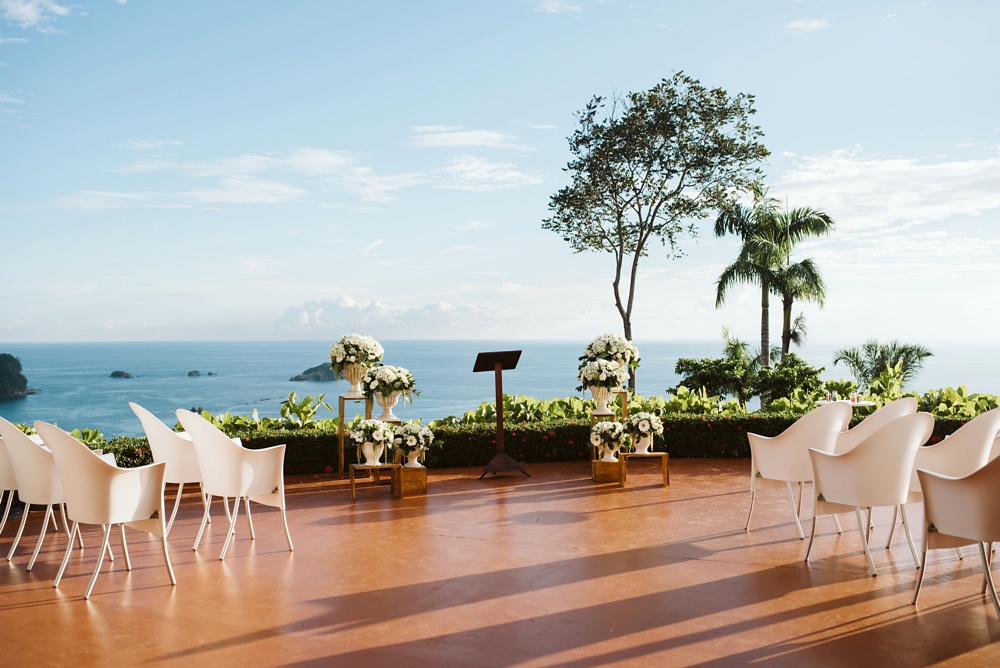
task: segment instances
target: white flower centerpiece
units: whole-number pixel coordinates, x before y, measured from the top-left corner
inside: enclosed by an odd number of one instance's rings
[[[423,468],[423,465],[419,462],[419,458],[429,447],[433,443],[434,435],[431,429],[416,422],[408,422],[394,429],[394,446],[406,454],[408,460],[403,467],[410,468]]]
[[[624,445],[626,434],[625,426],[621,422],[611,421],[598,421],[591,429],[591,444],[598,448],[602,461],[609,462],[618,462],[616,454]]]
[[[386,447],[391,447],[393,442],[393,426],[387,422],[375,419],[362,419],[348,431],[348,437],[356,446],[360,447],[365,459],[365,465],[375,465],[379,463],[383,452]]]
[[[663,424],[658,415],[646,412],[638,412],[630,415],[626,427],[626,431],[632,438],[635,452],[639,454],[647,454],[651,451],[654,435],[663,435]]]
[[[343,375],[351,385],[350,390],[342,396],[347,399],[361,399],[365,396],[362,391],[361,384],[366,369],[380,362],[384,354],[384,350],[378,342],[368,335],[354,333],[343,336],[338,343],[332,345],[330,354],[331,366],[335,376],[339,380]]]
[[[597,405],[592,415],[599,416],[613,415],[613,412],[606,406],[613,390],[619,388],[627,377],[627,372],[624,366],[616,361],[604,359],[588,360],[581,365],[578,375],[578,379],[581,383],[581,387],[588,387]]]
[[[638,349],[630,341],[622,336],[611,333],[605,333],[598,336],[587,345],[580,359],[582,368],[584,362],[600,359],[605,359],[619,362],[627,371],[637,369],[640,361]]]
[[[406,368],[386,365],[376,365],[367,370],[362,380],[362,390],[366,398],[374,398],[384,412],[377,419],[389,422],[401,422],[392,412],[392,409],[401,397],[411,402],[415,396],[419,396],[413,377]]]

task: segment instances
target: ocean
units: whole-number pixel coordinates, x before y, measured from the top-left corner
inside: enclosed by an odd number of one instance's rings
[[[179,408],[203,408],[216,413],[250,414],[255,408],[261,416],[278,417],[280,404],[294,391],[300,397],[325,395],[334,412],[321,409],[317,417],[336,417],[337,397],[348,389],[348,383],[293,381],[289,378],[328,360],[330,342],[320,341],[233,342],[0,343],[0,351],[19,358],[30,387],[38,393],[19,400],[0,402],[0,415],[12,422],[29,424],[36,420],[54,422],[64,429],[95,428],[107,435],[142,436],[141,425],[128,406],[130,400],[144,406],[170,425],[175,422],[174,411]],[[402,419],[433,419],[462,414],[495,397],[495,374],[471,372],[478,352],[522,350],[517,368],[503,373],[503,392],[547,399],[576,395],[578,359],[587,341],[381,341],[385,351],[384,363],[409,368],[421,393],[412,404],[401,404],[393,411]],[[935,352],[912,386],[921,391],[965,384],[974,392],[1000,393],[1000,355],[989,344],[930,346]],[[677,358],[721,355],[720,341],[636,341],[642,360],[637,375],[637,391],[644,396],[662,395],[679,380],[673,371]],[[829,365],[835,346],[808,345],[798,353],[813,365],[826,366],[825,379],[849,378],[847,370]],[[347,403],[347,418],[362,410],[361,403]],[[116,369],[133,374],[134,378],[111,378]],[[189,377],[189,371],[199,371],[201,376]]]

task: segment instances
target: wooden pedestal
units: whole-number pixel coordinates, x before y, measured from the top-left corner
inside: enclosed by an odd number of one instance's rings
[[[600,460],[592,460],[592,478],[595,483],[602,483],[617,482],[620,487],[624,487],[625,479],[625,464],[624,459],[619,456],[619,461],[615,462],[608,462]]]
[[[405,498],[405,496],[413,494],[424,494],[427,490],[427,468],[407,468],[402,466],[393,470],[393,492],[396,498]]]

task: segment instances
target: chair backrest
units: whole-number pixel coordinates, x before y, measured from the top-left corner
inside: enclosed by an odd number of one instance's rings
[[[108,523],[111,512],[110,503],[110,495],[100,492],[99,481],[110,481],[109,473],[118,469],[71,435],[53,425],[37,420],[33,425],[51,452],[63,484],[68,515],[72,520],[90,524]]]
[[[763,478],[791,481],[812,481],[812,470],[808,450],[814,448],[824,452],[832,452],[838,435],[849,423],[852,413],[851,407],[845,402],[835,402],[820,406],[801,417],[783,432],[772,439],[773,443],[761,443],[759,447],[754,435],[749,434],[754,466]]]
[[[7,490],[16,490],[17,486],[16,480],[11,462],[2,438],[0,438],[0,491]]]
[[[976,542],[1000,542],[1000,459],[991,462],[967,476],[960,478],[947,477],[920,469],[918,475],[923,491],[924,511],[926,527],[934,526],[932,535],[952,536]]]
[[[847,431],[841,432],[838,436],[834,452],[840,454],[847,452],[869,436],[899,417],[916,413],[918,407],[917,400],[913,397],[906,397],[886,404],[867,417],[860,423]]]
[[[982,414],[971,420],[937,444],[924,447],[918,450],[910,483],[910,490],[917,493],[921,490],[916,470],[921,469],[952,477],[963,477],[983,467],[990,459],[991,450],[1000,430],[1000,408],[996,408]]]
[[[0,436],[3,440],[14,473],[20,500],[26,503],[42,505],[49,505],[64,502],[65,493],[51,452],[35,442],[14,425],[0,417]]]
[[[201,482],[201,473],[196,453],[190,438],[174,431],[149,411],[136,403],[130,402],[129,405],[140,421],[150,447],[154,462],[166,462],[165,481],[171,483]]]
[[[835,458],[841,461],[838,467],[838,478],[834,484],[837,489],[836,495],[831,494],[827,487],[828,480],[823,479],[824,473],[819,466],[815,472],[816,493],[824,495],[827,501],[857,506],[893,506],[907,502],[910,476],[918,448],[928,440],[933,430],[934,418],[928,413],[916,413],[898,418],[874,433],[851,450]]]
[[[178,420],[192,439],[202,474],[202,489],[209,494],[223,496],[244,496],[252,479],[252,469],[243,466],[242,453],[245,449],[236,443],[217,427],[198,414],[180,408],[176,413]]]

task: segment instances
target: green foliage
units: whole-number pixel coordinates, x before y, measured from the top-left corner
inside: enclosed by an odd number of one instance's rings
[[[324,407],[333,412],[333,408],[324,401],[326,395],[322,394],[317,399],[310,395],[305,396],[302,400],[298,400],[296,393],[293,391],[281,405],[279,411],[280,416],[285,420],[301,428],[315,427],[315,416],[320,408]]]
[[[908,344],[893,340],[885,345],[874,339],[869,339],[860,348],[854,347],[842,349],[835,352],[833,364],[845,364],[861,386],[867,386],[887,369],[899,367],[897,371],[902,386],[914,378],[923,365],[925,359],[934,355],[930,349],[918,344]]]
[[[92,448],[99,448],[105,443],[106,439],[103,433],[95,429],[83,428],[85,429],[74,429],[69,432],[73,437]]]
[[[783,397],[787,397],[798,391],[808,394],[819,391],[824,385],[819,375],[826,369],[813,367],[793,353],[788,353],[779,364],[771,368],[761,369],[758,380],[758,389],[760,393],[768,395],[772,399]]]
[[[27,380],[22,371],[22,366],[20,360],[7,352],[0,355],[0,400],[24,397],[28,392]]]

